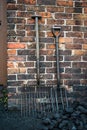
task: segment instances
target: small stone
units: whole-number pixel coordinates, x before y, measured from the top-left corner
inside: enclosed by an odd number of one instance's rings
[[[86,109],[82,106],[78,106],[77,109],[81,112],[87,114],[87,109]]]
[[[60,114],[57,113],[53,115],[52,119],[57,120],[61,117]]]
[[[68,113],[73,113],[74,109],[73,111],[73,108],[65,108],[65,111]]]
[[[71,130],[77,130],[77,129],[74,125]]]
[[[51,120],[48,118],[45,119],[41,122],[45,125],[47,125],[51,124]]]
[[[59,124],[59,128],[62,128],[70,122],[68,120],[64,120]]]

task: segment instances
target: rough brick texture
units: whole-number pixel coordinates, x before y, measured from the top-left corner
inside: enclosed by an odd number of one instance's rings
[[[85,0],[76,1],[74,0],[20,0],[7,0],[7,13],[8,31],[7,29],[8,35],[8,43],[7,47],[8,51],[8,58],[7,63],[8,71],[7,69],[8,75],[8,88],[10,95],[14,93],[19,93],[21,89],[20,88],[25,82],[26,80],[29,85],[36,85],[36,53],[35,32],[35,21],[30,17],[36,13],[41,15],[43,17],[39,21],[40,46],[40,84],[57,84],[56,65],[55,43],[55,39],[52,33],[51,29],[53,25],[57,25],[57,26],[61,27],[61,35],[59,39],[59,46],[60,72],[61,86],[79,86],[83,87],[86,86],[87,82],[87,48],[87,1]]]

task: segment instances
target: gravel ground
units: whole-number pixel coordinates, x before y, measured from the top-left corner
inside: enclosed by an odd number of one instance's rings
[[[0,109],[0,130],[38,130],[38,128],[37,127],[40,122],[40,119],[36,119],[32,117],[21,117],[20,112],[18,111],[10,111],[12,110],[7,111],[3,109],[4,110]]]
[[[44,115],[46,116],[39,115],[38,118],[32,117],[21,117],[21,112],[14,110],[15,111],[11,110],[4,110],[4,107],[3,109],[1,105],[0,108],[0,130],[87,130],[87,102],[82,103],[76,102],[73,103],[71,108],[66,108],[65,110],[61,110],[59,113],[55,113],[48,115]]]

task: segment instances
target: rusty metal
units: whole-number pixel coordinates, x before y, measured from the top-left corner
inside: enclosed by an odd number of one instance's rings
[[[61,89],[59,90],[60,92],[61,100],[63,110],[65,106],[65,104],[68,108],[68,101],[67,92],[66,88],[64,88],[64,92],[65,92],[63,97],[63,88],[60,87],[60,70],[59,66],[60,68],[59,61],[59,37],[61,34],[61,27],[55,26],[53,26],[52,29],[53,34],[55,38],[56,50],[56,57],[57,63],[56,61],[57,67],[57,89]],[[66,104],[65,103],[64,105],[64,100],[65,100]],[[57,105],[57,107],[58,107],[58,106]],[[65,99],[64,99],[64,98],[65,98]]]

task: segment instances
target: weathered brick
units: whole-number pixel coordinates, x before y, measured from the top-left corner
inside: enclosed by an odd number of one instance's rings
[[[14,66],[13,62],[7,62],[7,67],[10,68],[14,68]]]
[[[64,12],[64,7],[60,7],[50,6],[48,8],[47,6],[47,11],[50,12],[54,13],[57,12]]]
[[[84,8],[84,12],[86,15],[87,11],[87,8]]]
[[[69,1],[61,0],[63,1],[57,0],[57,5],[59,6],[61,6],[68,7],[66,6],[71,7],[73,6],[73,1]]]
[[[56,24],[60,25],[64,25],[64,20],[59,19],[61,20],[56,19],[58,20],[54,19],[47,19],[47,24],[51,24],[52,25]]]
[[[83,49],[86,50],[87,50],[87,44],[83,44]]]
[[[65,37],[67,38],[61,37],[59,39],[59,43],[66,43],[64,44],[68,43],[72,43],[73,41],[74,40],[70,37]]]
[[[72,55],[79,55],[80,56],[87,55],[87,51],[85,50],[73,50],[72,53]]]
[[[22,17],[27,18],[25,17],[30,17],[34,14],[31,12],[27,12],[23,11],[25,12],[21,11],[18,11],[17,13],[17,17]]]
[[[35,55],[35,50],[30,50],[24,49],[26,50],[19,50],[17,51],[18,55]]]
[[[12,42],[13,43],[8,43],[8,49],[22,49],[26,48],[26,44],[22,43],[18,43]]]
[[[85,44],[87,42],[86,39],[80,38],[73,38],[73,43],[74,43],[78,44],[77,43],[81,44]]]
[[[79,68],[65,68],[65,73],[81,73],[81,69]]]
[[[80,80],[76,80],[78,79],[74,80],[70,79],[71,80],[64,80],[64,84],[67,85],[71,86],[75,85],[79,85],[80,84]]]
[[[87,56],[83,56],[83,61],[87,61]]]
[[[52,49],[50,50],[40,50],[40,55],[53,55],[55,53]]]
[[[8,56],[8,61],[25,61],[26,60],[26,56]]]
[[[49,0],[43,1],[45,0],[37,0],[37,4],[42,5],[55,5],[56,0],[51,1]]]
[[[56,19],[72,19],[72,14],[60,13],[56,13],[55,16]]]
[[[8,68],[7,71],[8,74],[17,74],[18,73],[18,69],[16,68],[10,68],[12,69]]]
[[[7,74],[15,74],[22,73],[26,73],[26,68],[22,68],[24,67],[20,68],[8,68],[7,72],[9,73]]]
[[[75,26],[74,28],[73,26],[73,31],[77,31],[86,32],[87,31],[87,27],[85,27]]]
[[[8,51],[7,49],[7,54],[10,55],[16,55],[16,50],[14,49],[9,49]]]
[[[47,44],[46,47],[48,49],[55,49],[55,44]]]
[[[71,77],[72,77],[70,73],[64,74],[63,73],[60,75],[61,79],[71,79]]]
[[[22,86],[24,81],[8,81],[7,85],[8,83],[8,86]]]
[[[82,32],[78,32],[80,31],[76,32],[70,32],[66,33],[66,36],[69,37],[76,37],[81,38],[83,36]]]
[[[40,42],[44,43],[42,42],[47,43],[53,43],[54,41],[54,39],[52,38],[40,38]]]
[[[8,4],[7,5],[7,10],[17,10],[17,5],[15,4],[10,3]]]
[[[56,61],[56,56],[46,56],[46,61]],[[63,57],[61,55],[59,58],[60,61],[63,61]]]
[[[87,74],[73,74],[72,77],[72,79],[86,79],[87,78]]]
[[[26,62],[24,63],[25,67],[34,67],[34,62],[33,61],[31,62]]]
[[[75,7],[87,7],[87,2],[81,2],[77,1],[76,3],[75,1]]]
[[[87,26],[87,20],[84,20],[84,26]]]
[[[53,78],[53,74],[43,74],[39,76],[41,77],[39,78],[44,79],[52,79]]]
[[[35,75],[33,74],[21,74],[19,75],[18,73],[17,77],[19,80],[26,79],[26,80],[31,79],[35,79]]]
[[[31,37],[27,36],[23,37],[19,36],[18,38],[17,36],[17,41],[24,42],[35,42],[35,37]]]
[[[68,13],[82,13],[82,8],[65,8],[65,12]]]
[[[8,75],[7,79],[8,77],[8,80],[16,80],[16,75]]]
[[[75,62],[71,64],[73,65],[72,66],[75,68],[86,68],[87,64],[86,62]]]
[[[66,43],[65,46],[66,49],[82,49],[82,45],[80,44],[73,44],[75,43],[72,44]]]
[[[40,15],[45,18],[51,18],[52,17],[50,12],[41,12]]]
[[[65,56],[64,59],[64,61],[81,61],[81,56]]]
[[[73,14],[73,18],[76,19],[80,20],[81,19],[86,20],[87,18],[87,14]]]
[[[83,25],[83,21],[81,20],[66,20],[66,25]]]
[[[84,38],[87,38],[87,33],[85,31],[84,36]]]
[[[17,18],[13,17],[15,18],[7,18],[7,22],[9,23],[13,23],[18,24],[16,23],[25,24],[26,20],[23,18]]]
[[[87,80],[85,79],[81,79],[80,81],[82,85],[87,85]],[[82,90],[81,89],[81,91],[82,91]]]
[[[71,50],[60,50],[59,53],[61,55],[71,55]]]
[[[52,63],[50,62],[40,62],[40,67],[52,67]]]
[[[71,63],[69,62],[60,62],[60,67],[63,67],[61,68],[66,67],[71,67]],[[55,64],[55,66],[56,66],[56,65]]]
[[[36,0],[18,0],[18,2],[17,0],[18,4],[29,4],[33,5],[36,4]]]

